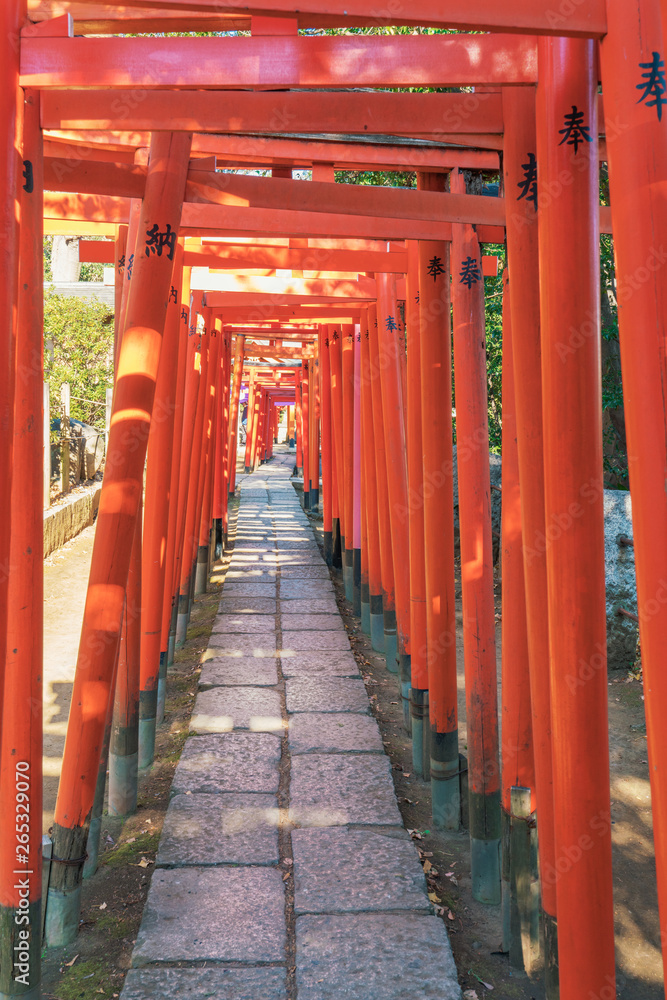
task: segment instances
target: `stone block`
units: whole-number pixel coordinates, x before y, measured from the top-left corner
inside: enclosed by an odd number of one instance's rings
[[[215,687],[202,691],[197,695],[192,716],[190,720],[190,730],[199,734],[232,732],[232,730],[247,729],[253,732],[274,732],[281,735],[284,727],[279,692],[271,688],[263,687],[234,687]]]
[[[433,912],[428,899],[425,876],[412,842],[406,833],[404,838],[392,837],[368,830],[352,830],[343,827],[332,829],[304,829],[292,831],[295,885],[295,914],[319,913],[382,912],[408,910],[428,915]]]
[[[383,753],[384,749],[380,733],[375,719],[370,716],[351,712],[313,713],[294,714],[289,721],[289,739],[290,753],[294,755],[306,753]]]
[[[363,680],[338,677],[314,677],[302,676],[286,679],[286,690],[287,711],[291,713],[306,712],[346,712],[367,714],[369,710],[369,701]]]
[[[169,803],[160,840],[156,862],[157,866],[178,867],[228,864],[249,865],[275,864],[279,861],[278,832],[279,813],[276,797],[271,794],[180,794],[173,797]]]
[[[461,994],[447,933],[442,920],[434,916],[365,913],[345,915],[305,916],[297,918],[297,987],[299,1000],[418,1000],[460,1000]]]
[[[259,868],[198,868],[155,870],[132,958],[132,966],[137,967],[152,963],[202,960],[247,963],[284,961],[285,936],[284,893],[281,873],[275,869]]]
[[[279,736],[265,733],[229,733],[217,735],[190,736],[186,741],[174,775],[171,791],[172,795],[189,792],[213,793],[228,792],[277,792],[279,780],[278,766],[281,752]]]
[[[190,967],[174,968],[170,967],[156,968],[147,967],[140,969],[129,969],[121,994],[121,1000],[210,1000],[281,1000],[287,1000],[285,969],[272,967],[246,968],[206,968]]]
[[[208,650],[203,663],[199,681],[199,686],[201,690],[214,687],[237,686],[253,686],[274,687],[278,682],[277,658],[244,658],[238,659],[226,657],[219,657],[207,658]]]
[[[293,758],[290,794],[290,816],[295,825],[303,827],[323,827],[348,825],[403,825],[397,805],[388,757],[376,755],[307,754]]]

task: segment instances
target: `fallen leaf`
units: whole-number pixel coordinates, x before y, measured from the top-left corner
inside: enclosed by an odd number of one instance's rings
[[[135,842],[136,841],[136,837],[128,838],[128,839],[125,844],[131,844]]]
[[[284,864],[290,866],[293,864],[293,860],[288,858],[287,858],[283,860],[283,862]]]
[[[448,919],[453,921],[455,918],[455,917],[451,910],[448,910]]]
[[[105,902],[99,906],[100,911],[101,910],[103,910],[107,908],[107,903]]]
[[[463,996],[466,1000],[479,1000],[477,992],[473,989],[464,991]]]
[[[431,892],[427,894],[429,899],[432,903],[440,903],[441,901],[440,899],[435,892]]]
[[[425,873],[427,873],[431,870],[433,866],[429,860],[424,861],[423,869]]]
[[[154,862],[144,857],[143,856],[137,866],[144,868],[146,868],[153,864]]]
[[[408,778],[411,776],[410,773],[407,773],[403,772],[403,777]]]
[[[77,959],[78,959],[79,955],[77,953],[71,961],[65,963],[64,962],[65,966],[69,967],[73,966]]]

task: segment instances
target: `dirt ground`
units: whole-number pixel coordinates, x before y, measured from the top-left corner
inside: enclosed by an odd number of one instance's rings
[[[399,806],[407,829],[417,831],[421,859],[433,865],[427,876],[430,890],[441,902],[463,991],[474,991],[480,1000],[491,992],[482,983],[493,986],[493,996],[509,1000],[544,1000],[541,978],[510,974],[508,956],[502,952],[500,908],[477,903],[471,896],[469,834],[434,831],[431,827],[430,786],[413,774],[411,743],[405,732],[396,677],[387,672],[384,657],[374,652],[344,596],[342,576],[333,573],[337,601],[352,642],[392,766]],[[648,770],[642,682],[627,672],[613,672],[608,679],[609,705],[613,860],[617,963],[617,995],[622,1000],[664,1000]],[[466,716],[461,618],[460,587],[457,573],[457,643],[459,679],[459,734],[462,748],[466,743]],[[496,585],[498,631],[496,647],[500,651],[500,584]],[[311,524],[321,545],[321,521],[311,516]],[[499,700],[500,704],[500,660],[498,656]]]

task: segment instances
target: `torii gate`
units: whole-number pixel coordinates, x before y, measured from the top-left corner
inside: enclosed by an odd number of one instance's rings
[[[413,710],[415,758],[431,769],[435,818],[457,826],[458,746],[452,679],[453,543],[448,494],[428,487],[451,472],[450,374],[449,273],[452,283],[464,606],[477,605],[476,636],[465,630],[474,884],[480,898],[494,896],[498,876],[499,800],[512,787],[531,787],[538,810],[548,996],[555,996],[557,957],[562,997],[572,1000],[615,995],[607,738],[599,384],[597,235],[613,231],[620,287],[627,289],[619,314],[659,891],[663,928],[667,933],[666,756],[660,713],[667,693],[662,663],[667,627],[663,577],[667,535],[665,406],[663,397],[665,294],[654,252],[664,241],[664,27],[659,0],[510,3],[419,0],[389,23],[487,31],[473,35],[305,36],[299,28],[368,25],[378,17],[369,0],[303,0],[271,0],[242,12],[217,0],[162,0],[162,8],[110,10],[97,4],[10,0],[0,11],[2,159],[6,190],[2,203],[0,397],[4,434],[0,439],[0,632],[4,642],[0,802],[13,816],[17,803],[41,814],[41,439],[41,193],[49,230],[76,222],[79,233],[106,233],[135,251],[134,272],[119,305],[120,344],[110,446],[54,832],[56,882],[49,897],[48,926],[64,940],[76,932],[81,869],[113,683],[115,655],[131,570],[146,449],[163,455],[170,426],[150,419],[161,396],[160,362],[181,402],[183,426],[194,430],[178,439],[185,459],[168,470],[172,506],[160,506],[161,525],[175,544],[163,571],[160,656],[185,626],[199,557],[212,520],[222,520],[230,473],[229,392],[232,342],[224,343],[224,323],[302,322],[318,326],[325,533],[339,522],[348,592],[368,579],[368,615],[378,641],[378,609],[389,664],[397,658],[403,699]],[[516,455],[506,438],[505,538],[513,541],[514,575],[506,576],[504,706],[506,712],[502,776],[498,772],[489,570],[490,529],[485,484],[482,243],[502,242],[506,232],[509,279],[506,301],[505,414],[516,419]],[[3,836],[0,853],[1,996],[39,995],[40,829]],[[368,240],[368,247],[279,245],[274,255],[187,248],[176,265],[170,240],[209,237]],[[221,276],[193,294],[192,309],[206,315],[208,340],[190,320],[190,267],[212,267],[211,257],[235,267],[326,272],[264,291],[274,275]],[[419,191],[345,187],[332,183],[332,164],[419,170]],[[220,175],[205,159],[213,155],[225,164],[312,165],[314,181]],[[476,87],[475,94],[294,94],[288,88],[360,87]],[[392,133],[398,140],[384,151],[369,143],[300,141],[290,134],[337,130],[351,118],[359,135]],[[350,252],[407,256],[358,270],[375,274],[375,295],[362,280],[328,277]],[[496,170],[502,148],[503,199],[466,194],[460,170]],[[252,37],[198,38],[93,37],[121,30],[217,30],[222,25]],[[404,274],[408,352],[401,351],[395,277]],[[609,162],[611,211],[597,207],[598,158]],[[142,724],[149,732],[159,711],[159,677],[151,676]],[[16,943],[28,969],[17,979],[7,957]],[[368,292],[335,304],[345,283]],[[604,128],[599,128],[597,56],[602,80]],[[459,146],[455,149],[424,149],[424,136]],[[28,894],[15,886],[15,868],[25,864]],[[27,905],[27,938],[13,918]],[[416,735],[431,729],[426,755]],[[158,462],[154,482],[166,482],[166,468]],[[178,342],[179,321],[195,331]],[[510,655],[513,634],[526,655]],[[525,728],[529,686],[532,737]],[[110,132],[114,148],[94,149]],[[381,241],[411,241],[387,251]],[[288,89],[278,97],[252,88]],[[214,463],[216,433],[224,461]],[[79,158],[61,155],[74,141]],[[151,146],[148,163],[134,152]]]

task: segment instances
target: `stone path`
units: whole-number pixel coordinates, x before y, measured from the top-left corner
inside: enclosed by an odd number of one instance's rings
[[[235,548],[203,667],[191,727],[176,773],[147,903],[121,1000],[186,997],[192,1000],[459,1000],[461,994],[443,920],[433,915],[417,853],[400,820],[389,763],[336,603],[328,572],[289,479],[294,457],[284,454],[242,481]]]

